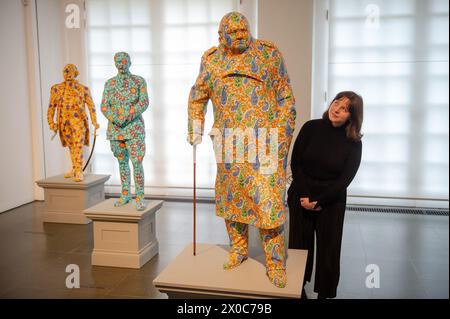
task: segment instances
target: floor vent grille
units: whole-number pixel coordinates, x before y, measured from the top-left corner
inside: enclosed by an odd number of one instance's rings
[[[449,209],[432,209],[410,208],[383,207],[358,206],[347,206],[348,211],[365,213],[364,212],[382,213],[395,214],[403,214],[422,215],[445,216],[449,216]]]

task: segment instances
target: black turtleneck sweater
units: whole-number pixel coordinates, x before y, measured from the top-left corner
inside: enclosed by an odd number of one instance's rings
[[[300,197],[307,197],[312,201],[317,201],[316,207],[325,207],[340,198],[346,194],[346,190],[355,176],[361,161],[362,145],[361,141],[355,142],[347,137],[345,127],[333,127],[329,120],[318,119],[309,121],[304,124],[295,142],[291,160],[291,168],[293,176],[293,186]]]

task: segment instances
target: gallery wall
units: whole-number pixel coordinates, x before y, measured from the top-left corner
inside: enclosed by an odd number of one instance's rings
[[[297,112],[296,133],[304,123],[310,119],[311,109],[311,79],[312,57],[313,33],[313,20],[314,0],[293,1],[289,0],[266,0],[258,2],[258,31],[260,39],[265,39],[274,42],[283,54],[292,83],[293,90],[295,95]]]
[[[65,149],[62,149],[58,136],[52,140],[53,132],[51,132],[47,123],[47,113],[51,86],[55,84],[63,81],[62,70],[65,64],[64,57],[64,52],[65,44],[63,19],[61,1],[55,0],[41,0],[36,2],[37,8],[37,21],[40,79],[40,90],[42,110],[42,116],[44,120],[42,129],[43,133],[44,157],[45,174],[42,178],[53,176],[62,173],[70,167],[70,160]]]
[[[58,138],[52,139],[53,133],[49,129],[46,118],[51,86],[63,81],[62,70],[64,65],[70,61],[80,66],[80,81],[86,81],[82,28],[74,29],[65,28],[65,8],[67,3],[77,3],[82,8],[82,1],[39,0],[35,1],[10,0],[0,2],[2,54],[1,67],[3,75],[0,88],[1,98],[1,118],[0,133],[8,138],[1,139],[1,148],[8,151],[9,156],[2,156],[0,160],[1,174],[3,183],[0,194],[0,213],[35,200],[43,200],[43,191],[35,184],[36,180],[63,173],[71,167],[69,155],[61,146]]]
[[[0,82],[0,112],[1,116],[0,129],[0,142],[2,155],[0,157],[1,180],[0,205],[0,212],[7,210],[31,201],[34,199],[33,189],[32,146],[29,108],[27,77],[27,63],[25,29],[25,17],[21,0],[13,1],[1,1],[0,18],[0,38],[2,45],[0,64],[1,75]]]

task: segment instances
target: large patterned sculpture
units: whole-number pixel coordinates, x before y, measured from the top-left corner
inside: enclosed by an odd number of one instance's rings
[[[288,153],[295,125],[296,112],[294,106],[295,101],[282,55],[275,45],[269,42],[252,38],[247,19],[240,13],[232,12],[222,18],[219,29],[219,46],[210,49],[204,53],[198,77],[190,92],[188,112],[188,141],[193,145],[199,144],[202,139],[207,102],[211,99],[214,109],[214,124],[211,133],[216,149],[233,132],[253,132],[253,137],[234,141],[224,148],[225,152],[231,153],[233,160],[229,162],[229,154],[216,154],[217,164],[217,173],[215,189],[216,214],[225,219],[231,245],[228,261],[224,263],[224,269],[230,269],[240,265],[248,256],[248,225],[252,225],[260,229],[260,236],[266,256],[267,275],[273,284],[279,287],[284,287],[286,283],[286,263],[284,240],[286,171]],[[268,172],[264,169],[259,150],[255,160],[236,161],[237,149],[244,150],[249,154],[257,139],[260,148],[265,148],[266,136],[270,129],[275,130],[278,143],[269,147],[276,152],[275,169]]]
[[[121,193],[121,197],[116,201],[115,206],[121,206],[126,204],[131,200],[130,189],[130,172],[129,161],[131,160],[133,166],[136,195],[135,201],[137,210],[145,210],[144,189],[144,172],[142,162],[145,155],[145,126],[142,114],[147,108],[149,103],[145,78],[131,74],[129,70],[131,63],[129,55],[125,52],[120,52],[115,54],[114,59],[118,74],[114,77],[108,80],[105,84],[101,106],[101,111],[108,120],[107,137],[110,142],[111,149],[119,164],[120,175],[122,188]]]
[[[55,85],[51,87],[50,101],[47,116],[48,123],[52,131],[58,132],[63,147],[69,147],[72,165],[72,169],[64,175],[67,178],[72,178],[77,182],[83,181],[83,171],[82,167],[83,157],[83,146],[89,146],[90,141],[89,134],[89,127],[87,115],[85,111],[85,105],[87,105],[92,123],[96,130],[99,128],[96,117],[95,108],[89,89],[81,84],[75,79],[79,72],[74,64],[67,64],[63,70],[64,82]],[[56,122],[54,121],[55,111],[56,109]]]

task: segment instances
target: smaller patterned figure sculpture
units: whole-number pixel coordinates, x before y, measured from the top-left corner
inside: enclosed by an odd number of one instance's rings
[[[108,120],[107,138],[110,142],[111,149],[119,164],[121,183],[122,187],[121,196],[115,204],[115,206],[121,206],[126,204],[131,200],[130,191],[130,169],[129,164],[130,158],[133,165],[135,186],[136,190],[136,206],[137,210],[145,210],[144,189],[144,172],[142,163],[145,152],[145,126],[142,114],[147,108],[149,103],[145,79],[139,76],[131,74],[129,70],[131,63],[130,56],[125,52],[120,52],[115,54],[114,59],[118,74],[114,77],[108,80],[105,84],[101,106],[101,111]]]
[[[96,130],[99,128],[96,117],[95,108],[88,87],[82,85],[75,79],[79,73],[75,65],[68,64],[63,68],[64,82],[52,86],[47,117],[50,128],[54,133],[59,132],[59,136],[63,147],[69,147],[72,165],[72,169],[64,175],[67,178],[72,178],[77,182],[83,181],[83,171],[82,167],[83,157],[83,145],[88,146],[90,142],[89,135],[89,126],[87,116],[85,110],[85,104],[87,105],[92,123]],[[56,123],[54,120],[55,109],[56,111]]]

